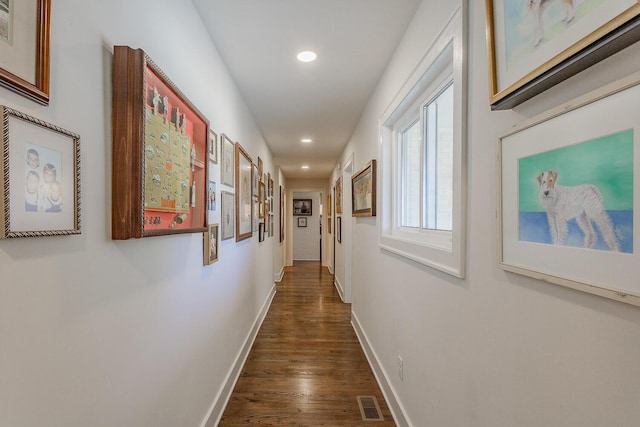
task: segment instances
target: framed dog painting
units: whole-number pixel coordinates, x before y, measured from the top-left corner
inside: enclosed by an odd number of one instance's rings
[[[640,178],[636,172],[640,159],[640,72],[634,75],[570,102],[520,125],[499,139],[499,264],[503,269],[584,291],[640,306],[640,281],[627,279],[638,276],[640,263]],[[616,110],[616,115],[607,114]]]
[[[640,0],[485,0],[487,21],[487,35],[490,82],[490,103],[493,109],[509,109],[519,104],[640,39]]]

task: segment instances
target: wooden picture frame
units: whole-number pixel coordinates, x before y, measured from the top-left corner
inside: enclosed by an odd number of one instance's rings
[[[221,180],[222,184],[230,187],[234,187],[235,169],[235,145],[231,139],[227,135],[223,133],[221,137],[221,151],[222,157],[221,172]]]
[[[312,206],[312,199],[293,199],[293,215],[296,216],[300,215],[307,216],[312,216],[313,211]]]
[[[50,21],[51,0],[14,0],[1,4],[0,11],[0,55],[3,65],[0,69],[0,85],[32,100],[43,105],[49,105],[50,75]],[[19,26],[21,31],[14,35],[13,26]]]
[[[297,226],[300,227],[307,227],[307,217],[298,217],[297,220]]]
[[[338,214],[342,213],[342,177],[340,177],[336,180],[335,189],[335,203],[336,213]]]
[[[2,146],[2,180],[0,186],[0,238],[32,237],[81,234],[80,212],[80,137],[76,134],[8,107],[0,106]]]
[[[219,163],[218,162],[218,134],[212,130],[210,130],[209,134],[208,155],[209,161],[215,164]]]
[[[328,234],[332,234],[332,217],[327,217],[327,232]]]
[[[499,226],[498,263],[502,269],[585,292],[640,306],[640,281],[627,279],[637,276],[640,256],[637,249],[640,230],[637,219],[640,202],[637,196],[640,185],[640,176],[636,173],[640,164],[640,115],[640,71],[633,75],[576,99],[518,125],[500,137],[498,143],[498,222]]]
[[[259,183],[258,169],[256,164],[254,163],[252,166],[253,173],[252,174],[252,197],[257,199],[259,195],[258,191]]]
[[[264,182],[259,182],[258,185],[258,217],[262,220],[265,216],[265,186]]]
[[[122,46],[114,46],[113,109],[112,239],[119,240],[182,233],[205,232],[207,219],[207,157],[209,134],[209,122],[204,116],[174,84],[143,50]]]
[[[252,177],[253,173],[252,164],[252,159],[244,149],[240,143],[236,142],[235,149],[235,171],[236,193],[236,241],[241,241],[252,236],[252,208]]]
[[[235,194],[231,192],[221,191],[221,240],[227,240],[233,238],[235,235]]]
[[[327,217],[332,217],[332,200],[331,193],[327,194]]]
[[[352,216],[359,217],[376,216],[376,160],[373,159],[362,169],[352,176]]]
[[[203,251],[204,257],[203,259],[204,265],[210,265],[218,261],[218,239],[219,223],[209,225],[207,231],[203,235]]]
[[[490,102],[492,109],[499,110],[512,108],[639,40],[640,36],[640,0],[601,0],[567,6],[575,2],[563,2],[543,10],[539,2],[533,2],[533,6],[525,7],[523,2],[518,0],[485,0],[489,72]],[[537,20],[538,12],[542,18]]]
[[[263,177],[263,161],[258,155],[257,159],[258,175],[258,180],[262,182],[264,182]]]
[[[279,212],[279,219],[280,235],[279,239],[280,243],[284,242],[285,238],[285,197],[282,185],[279,185],[279,203],[280,207]]]

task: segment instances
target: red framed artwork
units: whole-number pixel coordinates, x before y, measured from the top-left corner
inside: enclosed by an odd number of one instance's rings
[[[113,109],[113,181],[112,238],[117,240],[170,234],[202,232],[206,231],[207,193],[207,166],[209,127],[208,121],[159,68],[141,49],[135,49],[125,46],[114,46]]]

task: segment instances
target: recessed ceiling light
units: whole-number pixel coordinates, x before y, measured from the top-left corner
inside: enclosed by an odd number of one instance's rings
[[[297,59],[302,62],[311,62],[317,59],[317,55],[315,52],[309,51],[302,51],[304,52],[300,52],[297,56]]]
[[[305,138],[301,139],[301,142],[304,143],[311,143],[312,141],[312,139],[308,138]]]
[[[305,165],[301,166],[301,168],[307,170],[305,169],[309,169],[309,166],[308,165]]]

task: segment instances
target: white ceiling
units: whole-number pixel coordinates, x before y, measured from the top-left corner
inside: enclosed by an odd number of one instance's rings
[[[193,0],[215,44],[248,105],[274,157],[274,161],[288,178],[329,178],[344,147],[350,138],[366,104],[421,0]],[[319,58],[313,63],[300,63],[295,56],[302,50],[314,50]],[[314,140],[311,144],[303,144],[299,141],[305,137]],[[301,169],[301,164],[309,164],[310,170]]]

